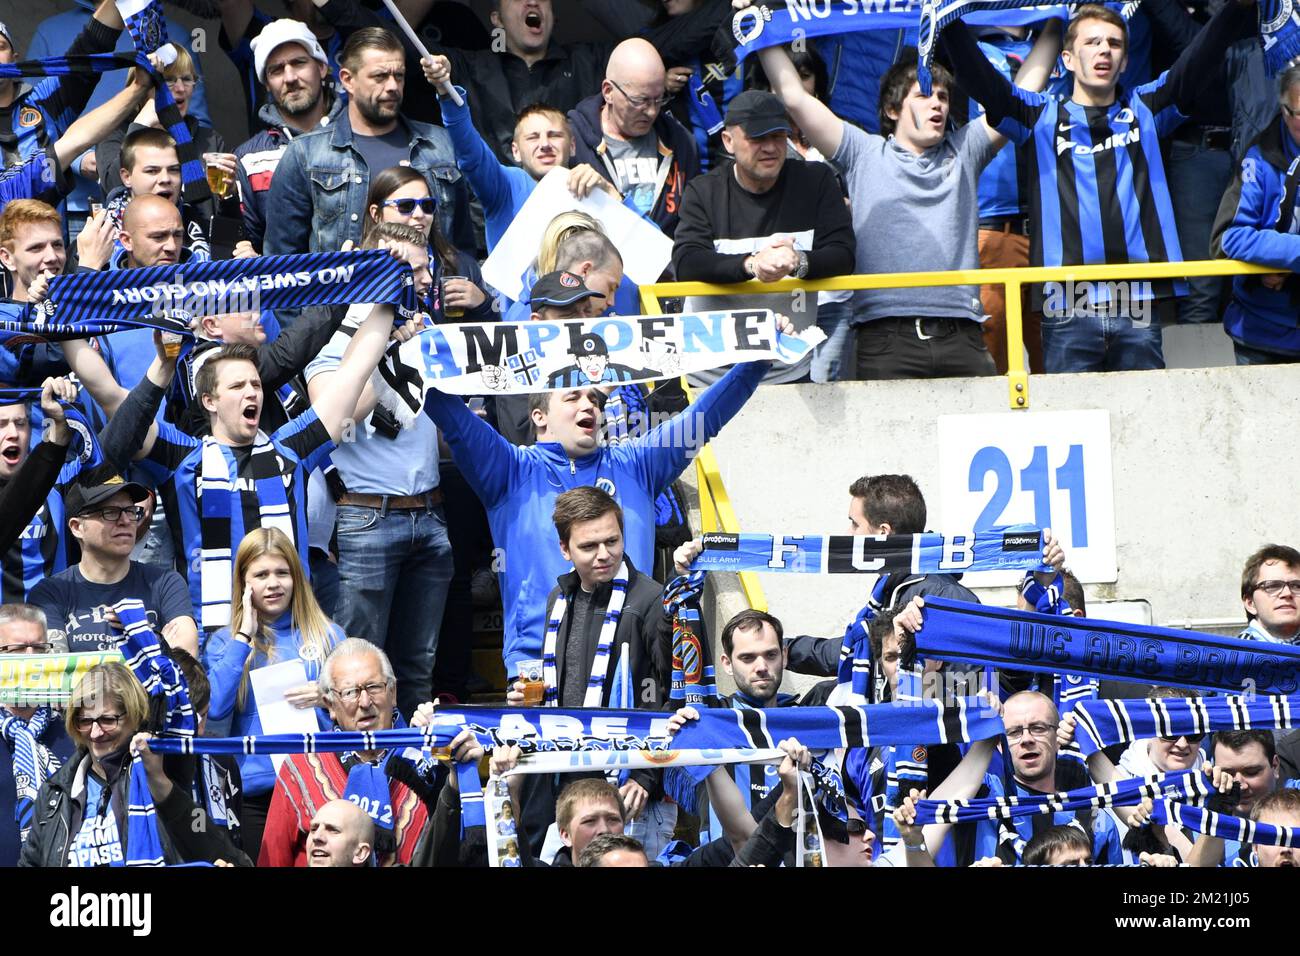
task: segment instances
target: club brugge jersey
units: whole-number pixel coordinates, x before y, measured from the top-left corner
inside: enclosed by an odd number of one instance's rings
[[[1083,106],[1066,99],[1015,89],[1016,108],[997,127],[1014,142],[1027,144],[1028,179],[1038,185],[1031,192],[1031,264],[1044,266],[1181,261],[1182,255],[1158,140],[1170,134],[1187,118],[1174,105],[1166,74],[1130,92],[1120,89],[1115,103],[1104,107]],[[1156,296],[1184,289],[1185,283],[1152,282]]]

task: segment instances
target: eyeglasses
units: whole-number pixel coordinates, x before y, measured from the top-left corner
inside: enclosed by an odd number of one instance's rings
[[[196,85],[198,81],[196,76],[191,75],[184,75],[165,80],[168,86],[175,86],[192,87]]]
[[[631,96],[616,82],[611,79],[609,81],[624,97],[633,109],[641,110],[651,106],[657,111],[661,109],[671,101],[672,97],[665,95],[656,99],[645,96]]]
[[[1278,595],[1285,588],[1289,589],[1292,594],[1300,594],[1300,579],[1293,579],[1288,581],[1278,580],[1260,581],[1255,584],[1255,589],[1261,590],[1270,595]]]
[[[1021,740],[1026,733],[1037,739],[1048,739],[1053,735],[1056,729],[1054,725],[1043,722],[1036,722],[1025,726],[1006,729],[1005,734],[1009,742],[1015,743]]]
[[[137,523],[143,520],[145,513],[145,509],[139,505],[127,507],[107,507],[98,510],[84,512],[78,517],[97,517],[110,524],[117,523],[123,515],[127,515],[131,520]]]
[[[421,211],[427,215],[433,215],[436,210],[436,200],[430,196],[418,199],[412,198],[405,198],[384,200],[382,205],[388,207],[395,207],[400,215],[405,216],[412,215],[417,205]]]
[[[389,687],[389,682],[374,682],[362,686],[343,689],[333,692],[336,697],[344,703],[351,704],[358,701],[363,691],[372,699],[378,698],[381,694],[386,693]]]
[[[850,837],[856,836],[860,836],[867,830],[867,826],[864,820],[855,817],[851,817],[847,819],[845,824],[846,832]]]
[[[0,645],[0,654],[41,654],[50,652],[53,648],[53,643],[49,642],[39,642],[37,643],[23,644],[19,643],[13,644]]]
[[[111,732],[117,729],[124,716],[120,714],[107,714],[96,717],[77,716],[75,723],[77,729],[83,733],[89,733],[93,725],[98,724],[101,730],[105,732]]]

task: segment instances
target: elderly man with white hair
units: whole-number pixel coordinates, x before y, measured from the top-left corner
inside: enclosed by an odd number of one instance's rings
[[[310,866],[312,821],[324,806],[338,799],[348,800],[364,810],[375,824],[374,851],[379,866],[409,865],[437,792],[417,774],[411,763],[396,752],[382,751],[299,754],[289,755],[280,767],[261,845],[258,866]],[[367,641],[351,637],[337,645],[324,662],[319,682],[321,694],[337,729],[344,731],[373,731],[391,729],[399,719],[396,710],[396,682],[391,663],[382,650]]]

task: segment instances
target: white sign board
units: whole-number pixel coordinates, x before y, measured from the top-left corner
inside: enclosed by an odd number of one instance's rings
[[[1050,528],[1065,550],[1067,567],[1084,583],[1115,582],[1117,575],[1109,411],[1103,410],[1059,412],[1021,412],[940,416],[938,422],[940,475],[938,514],[931,518],[931,525],[947,532],[1021,523]],[[1010,585],[1019,577],[1001,571],[967,575],[962,582],[973,587]]]

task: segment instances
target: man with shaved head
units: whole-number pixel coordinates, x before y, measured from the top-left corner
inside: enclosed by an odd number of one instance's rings
[[[125,253],[124,268],[139,268],[157,265],[171,265],[178,262],[184,245],[185,233],[180,210],[170,198],[155,194],[134,197],[127,206],[123,216],[119,240]]]
[[[345,868],[366,866],[371,863],[374,844],[374,823],[370,816],[357,805],[346,799],[334,799],[323,805],[311,819],[307,842],[307,867]]]
[[[678,220],[682,194],[687,182],[701,171],[694,137],[664,107],[667,101],[665,65],[654,45],[643,39],[635,38],[621,42],[610,55],[600,93],[582,101],[568,114],[575,138],[574,164],[587,163],[608,179],[624,198],[625,204],[672,236]]]

